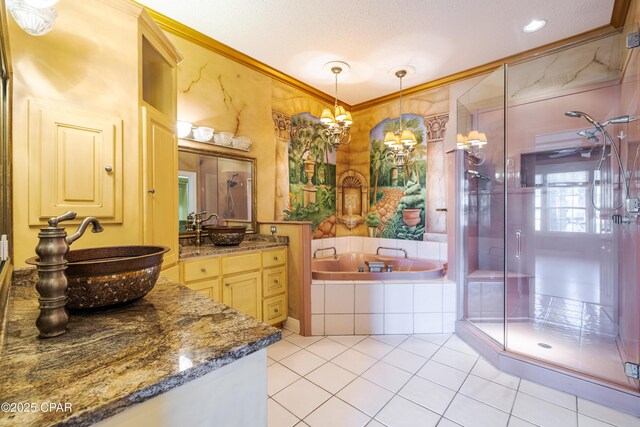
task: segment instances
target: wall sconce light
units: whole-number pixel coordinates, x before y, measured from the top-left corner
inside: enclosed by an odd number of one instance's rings
[[[57,10],[53,7],[58,0],[7,0],[6,6],[16,23],[27,33],[34,36],[41,36],[46,34],[52,30],[57,16]]]
[[[478,166],[484,163],[485,155],[481,149],[488,143],[488,141],[485,133],[472,130],[467,135],[457,134],[457,141],[456,148],[464,150],[471,156],[467,159],[473,163],[473,164]]]

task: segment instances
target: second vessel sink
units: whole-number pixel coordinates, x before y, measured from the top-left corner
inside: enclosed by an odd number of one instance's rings
[[[240,244],[244,239],[246,232],[246,226],[234,226],[212,225],[206,225],[202,227],[207,231],[211,240],[215,246],[235,246]]]

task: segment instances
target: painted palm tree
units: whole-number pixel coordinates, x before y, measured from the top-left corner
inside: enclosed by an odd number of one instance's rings
[[[388,164],[383,160],[384,152],[386,151],[386,147],[381,140],[375,140],[371,142],[370,157],[370,169],[374,175],[374,186],[373,193],[372,197],[370,201],[370,206],[374,206],[377,201],[377,194],[378,184],[380,173],[384,174],[386,169],[388,168]]]

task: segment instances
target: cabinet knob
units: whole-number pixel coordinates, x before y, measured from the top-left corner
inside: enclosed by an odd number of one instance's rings
[[[277,261],[278,259],[278,257],[276,256],[274,256],[274,260]]]
[[[201,272],[205,273],[207,271],[206,268],[202,267],[201,270]]]
[[[155,193],[155,189],[150,189],[149,188],[148,193],[153,194]]]
[[[230,283],[225,283],[226,288],[227,287],[230,287]]]
[[[275,279],[274,282],[274,284],[278,284],[279,283],[278,279]]]
[[[113,170],[112,166],[106,165],[108,166],[104,166],[106,167],[104,168],[107,173],[111,173]]]
[[[273,312],[278,313],[279,311],[279,309],[277,308],[273,310],[275,311]]]

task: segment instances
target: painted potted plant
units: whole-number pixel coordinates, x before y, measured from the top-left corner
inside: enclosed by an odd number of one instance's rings
[[[410,227],[414,227],[420,223],[421,219],[421,213],[424,206],[424,199],[421,186],[415,174],[412,174],[411,179],[407,181],[405,188],[404,195],[401,199],[397,209],[402,210],[402,219],[405,224]]]
[[[381,219],[380,215],[376,212],[371,211],[367,213],[365,219],[365,223],[368,228],[369,237],[376,237],[377,229],[381,224]]]

